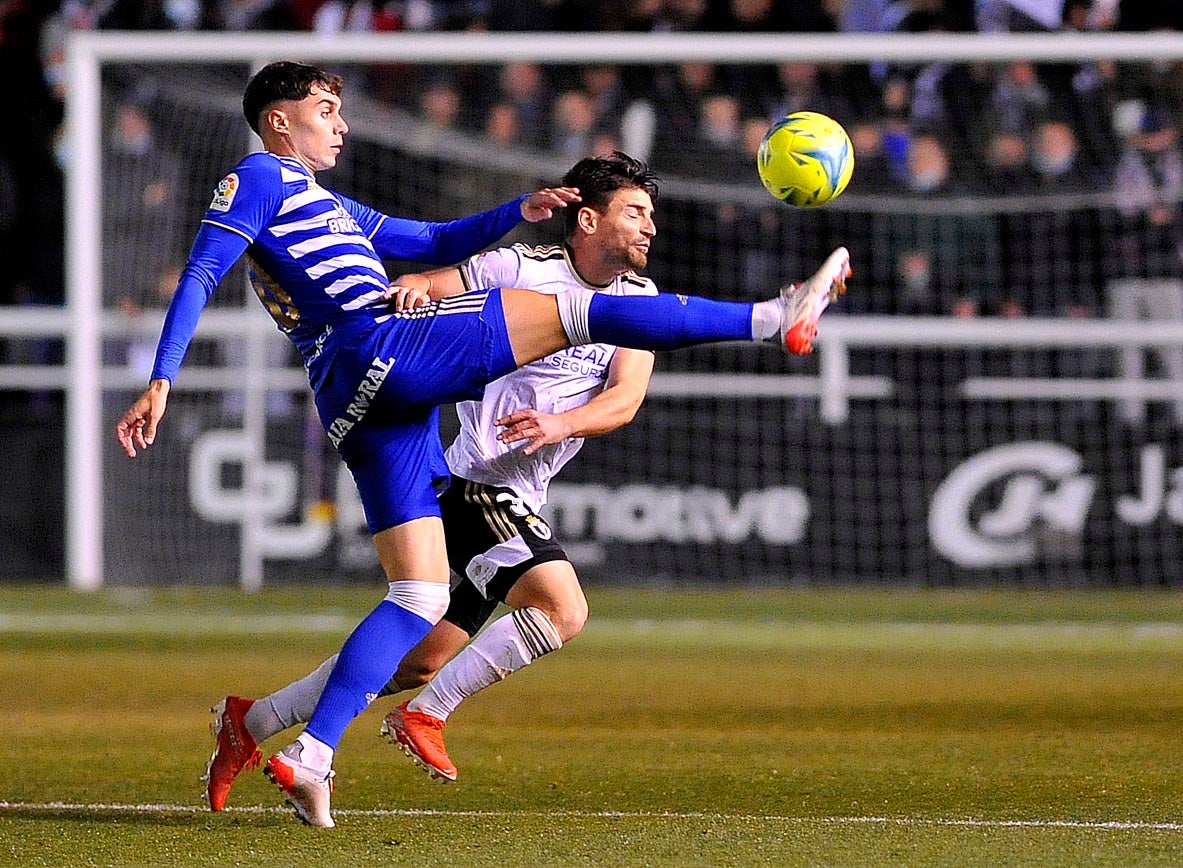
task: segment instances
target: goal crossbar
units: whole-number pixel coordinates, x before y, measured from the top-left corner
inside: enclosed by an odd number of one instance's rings
[[[262,58],[293,57],[324,61],[491,64],[525,60],[547,63],[581,64],[604,58],[624,64],[669,64],[694,59],[722,63],[770,63],[804,59],[829,63],[879,61],[903,62],[962,61],[1001,62],[1015,61],[1062,62],[1096,59],[1145,62],[1176,59],[1183,54],[1183,33],[1134,34],[1059,33],[1055,34],[647,34],[625,33],[568,34],[536,33],[490,34],[333,34],[331,38],[316,34],[201,33],[184,35],[107,32],[85,32],[72,35],[71,51],[87,53],[99,59],[143,62],[252,61]]]

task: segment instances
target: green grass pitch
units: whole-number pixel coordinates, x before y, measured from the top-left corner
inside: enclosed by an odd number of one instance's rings
[[[443,865],[1178,866],[1183,860],[1183,594],[1117,592],[592,590],[592,622],[570,647],[472,700],[453,717],[447,740],[461,777],[453,786],[433,782],[375,734],[389,700],[381,700],[349,729],[337,758],[336,830],[300,827],[259,772],[243,775],[222,815],[203,811],[199,779],[210,749],[208,706],[225,693],[261,694],[310,669],[332,651],[379,595],[378,589],[288,589],[247,596],[224,590],[110,591],[84,597],[49,588],[0,588],[0,864],[19,866]]]

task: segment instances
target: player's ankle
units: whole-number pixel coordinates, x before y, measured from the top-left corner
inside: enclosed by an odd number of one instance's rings
[[[784,303],[782,298],[779,296],[775,298],[752,304],[752,340],[758,342],[774,339],[779,335],[784,315]]]
[[[305,731],[296,738],[296,743],[300,745],[302,749],[299,756],[299,762],[316,771],[326,773],[331,769],[334,755],[334,749]]]

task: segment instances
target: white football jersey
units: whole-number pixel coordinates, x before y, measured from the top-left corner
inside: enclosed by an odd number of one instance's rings
[[[584,438],[569,438],[557,444],[545,445],[532,455],[523,454],[528,440],[509,444],[498,441],[496,420],[515,411],[529,408],[554,415],[585,404],[603,390],[616,346],[592,344],[567,349],[531,363],[485,386],[483,400],[458,403],[457,410],[462,430],[445,454],[453,474],[481,483],[510,488],[536,512],[544,505],[550,480],[581,448]],[[517,244],[476,255],[459,266],[466,290],[513,286],[555,295],[579,287],[617,295],[657,295],[653,282],[630,271],[617,277],[607,287],[590,285],[577,274],[563,245],[533,247]]]

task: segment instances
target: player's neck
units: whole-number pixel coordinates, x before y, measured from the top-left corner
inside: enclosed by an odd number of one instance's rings
[[[620,269],[608,262],[592,247],[568,240],[566,246],[569,260],[578,277],[584,282],[596,287],[606,287],[621,273]]]
[[[293,159],[301,163],[314,177],[317,171],[306,159],[302,157],[292,149],[289,143],[283,140],[273,141],[264,141],[264,146],[267,151],[277,156]]]

